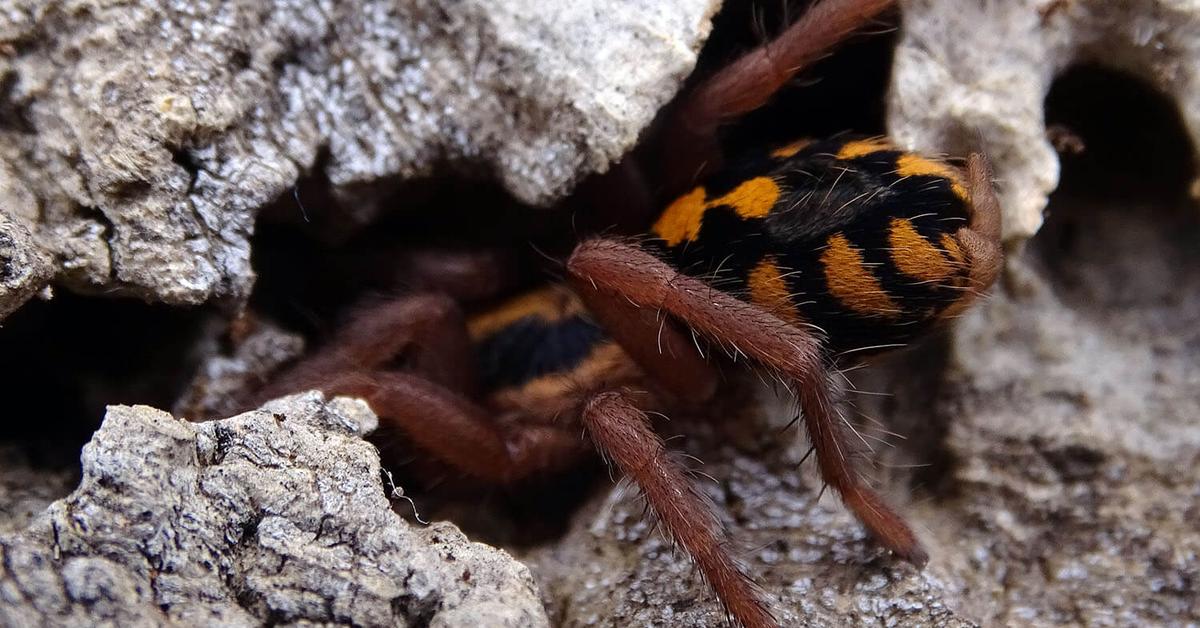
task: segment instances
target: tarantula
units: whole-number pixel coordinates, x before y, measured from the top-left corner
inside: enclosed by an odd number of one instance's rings
[[[726,159],[714,139],[721,124],[759,107],[800,70],[893,3],[889,0],[823,0],[775,39],[741,57],[690,90],[670,117],[664,135],[672,151],[665,177],[683,193],[665,207],[642,238],[593,237],[580,242],[565,262],[565,280],[467,317],[451,297],[434,293],[408,294],[361,311],[325,347],[294,366],[257,394],[260,399],[307,388],[360,397],[418,449],[478,481],[507,484],[566,469],[597,450],[637,486],[665,531],[691,556],[730,616],[745,627],[775,626],[769,605],[723,544],[722,529],[686,474],[651,428],[646,411],[702,402],[720,393],[717,365],[699,350],[695,335],[776,375],[797,397],[822,478],[879,543],[910,563],[923,566],[928,556],[904,519],[864,482],[854,465],[831,375],[834,356],[848,348],[896,346],[916,338],[932,325],[961,311],[992,283],[1002,264],[998,207],[985,157],[971,154],[964,169],[899,149],[882,138],[852,138],[793,142]],[[477,258],[423,265],[432,286],[443,280],[469,284],[476,275],[492,276],[494,269]],[[400,369],[393,359],[402,352],[409,358]]]

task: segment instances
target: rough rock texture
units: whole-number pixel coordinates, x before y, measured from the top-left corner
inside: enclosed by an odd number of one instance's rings
[[[57,278],[74,289],[126,293],[170,303],[199,303],[212,297],[242,299],[252,284],[248,241],[257,211],[317,167],[337,196],[353,197],[354,210],[368,215],[379,194],[358,194],[365,186],[430,175],[438,164],[457,163],[494,176],[518,199],[542,205],[562,196],[584,174],[603,170],[628,149],[693,66],[697,48],[706,35],[716,0],[593,0],[567,3],[470,1],[236,2],[101,3],[84,0],[18,0],[0,12],[0,211],[20,217],[54,259]],[[38,248],[22,246],[26,258],[0,276],[0,314],[14,308],[50,276]],[[20,239],[6,221],[0,224],[0,255],[12,258],[7,240]]]
[[[53,275],[52,261],[50,256],[34,241],[27,225],[5,213],[0,206],[0,320],[17,308],[43,287]],[[3,170],[0,168],[0,194],[3,189]]]
[[[1194,207],[1064,202],[1027,253],[1010,259],[1006,292],[963,322],[956,335],[956,352],[939,411],[950,420],[945,446],[956,460],[952,480],[960,498],[948,503],[954,515],[933,528],[943,548],[936,572],[958,585],[959,607],[986,624],[1187,625],[1200,621],[1200,538],[1196,524],[1200,511],[1200,345],[1200,225]]]
[[[273,374],[278,373],[285,363],[302,355],[305,348],[305,340],[301,335],[283,330],[267,321],[247,322],[253,329],[233,343],[235,347],[231,355],[226,355],[221,349],[221,337],[230,335],[224,324],[211,325],[196,351],[205,357],[183,396],[172,408],[174,415],[193,420],[230,416],[240,410],[241,400],[246,399]]]
[[[1107,0],[1016,0],[997,2],[978,0],[910,0],[903,3],[903,23],[895,62],[889,106],[889,132],[899,143],[923,150],[960,153],[978,146],[986,147],[1002,186],[1005,237],[1011,241],[1030,238],[1040,226],[1048,195],[1059,182],[1059,162],[1046,134],[1042,105],[1056,76],[1074,64],[1094,64],[1128,72],[1141,78],[1174,99],[1195,145],[1200,146],[1200,5],[1190,0],[1140,0],[1113,3]]]
[[[854,375],[858,387],[890,397],[855,396],[858,407],[906,440],[864,423],[864,432],[892,443],[875,454],[875,476],[910,516],[932,553],[924,573],[886,560],[829,494],[818,503],[819,480],[810,462],[795,468],[807,445],[738,451],[700,430],[685,449],[705,462],[701,470],[718,484],[699,479],[717,505],[747,565],[775,602],[783,625],[1097,625],[1193,625],[1200,620],[1200,532],[1200,327],[1200,219],[1190,202],[1119,202],[1063,198],[1055,202],[1053,219],[1021,252],[1008,257],[1006,276],[993,297],[967,314],[949,337]],[[529,556],[551,609],[568,625],[620,625],[713,625],[722,615],[689,563],[651,528],[633,491],[617,491],[579,515],[563,544]],[[765,414],[786,422],[790,411],[766,409]],[[768,440],[778,428],[755,428]]]
[[[785,626],[890,625],[969,626],[974,624],[948,606],[947,584],[933,571],[919,572],[909,566],[891,562],[865,538],[863,531],[829,493],[817,501],[820,484],[810,465],[798,466],[808,444],[748,454],[703,438],[686,449],[704,460],[701,470],[717,483],[698,477],[729,530],[730,542],[772,601],[777,618]],[[634,490],[623,486],[580,514],[571,533],[557,546],[529,556],[552,614],[566,626],[604,625],[627,626],[724,626],[724,615],[692,564],[648,520]],[[782,426],[774,425],[766,433],[777,434]]]
[[[414,529],[393,512],[382,488],[378,454],[359,434],[374,427],[376,420],[360,401],[336,400],[327,404],[315,392],[272,402],[261,410],[220,421],[194,425],[148,407],[112,406],[103,425],[83,451],[83,481],[75,492],[54,504],[22,531],[0,533],[0,625],[121,625],[256,625],[267,623],[325,622],[356,625],[503,626],[518,627],[548,625],[528,570],[498,550],[470,542],[450,523]]]
[[[50,469],[34,466],[20,446],[9,444],[0,445],[0,534],[18,531],[26,527],[56,499],[70,492],[76,479],[73,472],[67,469]]]

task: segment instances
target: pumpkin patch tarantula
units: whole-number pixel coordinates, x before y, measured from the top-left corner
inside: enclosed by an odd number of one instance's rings
[[[258,393],[260,399],[309,388],[362,398],[417,449],[478,481],[507,484],[568,469],[596,450],[635,484],[665,531],[690,555],[730,616],[744,627],[775,626],[768,604],[725,546],[717,519],[650,425],[647,412],[704,402],[720,394],[717,365],[698,350],[697,336],[772,373],[795,393],[822,477],[879,543],[912,564],[923,565],[928,555],[903,518],[866,484],[852,463],[853,451],[830,377],[834,358],[848,349],[883,348],[909,342],[939,321],[959,312],[992,283],[1000,267],[999,210],[983,155],[968,156],[965,169],[902,150],[878,137],[792,142],[725,159],[715,147],[719,125],[761,106],[799,71],[893,3],[889,0],[823,0],[777,38],[744,55],[693,88],[670,116],[663,134],[672,151],[665,170],[666,185],[682,193],[656,217],[647,235],[636,240],[602,236],[581,241],[565,262],[566,279],[467,317],[451,297],[434,292],[405,295],[361,311],[326,347],[302,360]],[[432,285],[495,273],[488,263],[475,259],[426,264]],[[401,352],[408,357],[403,368],[394,365]]]

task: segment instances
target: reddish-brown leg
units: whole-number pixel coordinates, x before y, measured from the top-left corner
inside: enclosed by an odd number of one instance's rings
[[[463,396],[420,376],[394,372],[357,372],[341,374],[319,386],[327,395],[345,395],[363,398],[385,423],[402,431],[412,443],[424,451],[468,475],[491,483],[506,484],[537,474],[568,468],[577,462],[587,451],[579,435],[567,429],[553,426],[516,424],[502,427],[482,408]]]
[[[716,148],[716,132],[720,124],[763,106],[775,92],[798,73],[880,13],[894,4],[894,0],[824,0],[814,6],[775,39],[745,54],[696,86],[685,98],[665,131],[666,147],[670,152],[668,182],[675,189],[718,168],[719,153]]]
[[[677,323],[654,308],[641,307],[622,299],[593,300],[587,302],[589,312],[654,381],[674,397],[677,404],[685,407],[708,402],[716,392],[719,376],[716,368],[705,360],[695,341],[679,330]],[[579,295],[595,289],[593,285],[580,286],[578,277],[571,277],[572,284]]]
[[[452,299],[444,295],[427,294],[405,296],[360,309],[322,349],[295,365],[257,393],[255,401],[261,401],[299,390],[318,388],[336,374],[347,372],[369,372],[378,370],[403,352],[413,370],[451,389],[469,395],[476,390],[473,353],[462,312]]]
[[[624,300],[649,308],[663,310],[709,338],[746,355],[793,382],[824,481],[835,489],[848,507],[884,546],[914,564],[923,565],[928,556],[905,521],[867,486],[851,463],[852,447],[843,432],[821,351],[820,341],[811,334],[790,325],[766,311],[720,291],[695,278],[683,275],[667,264],[634,245],[597,238],[580,244],[567,263],[580,297],[590,309],[602,309],[608,302]],[[617,329],[613,337],[624,346],[626,341]]]
[[[408,246],[397,252],[390,252],[395,257],[378,260],[381,264],[390,264],[395,268],[397,282],[408,292],[423,292],[445,294],[459,303],[471,303],[492,298],[517,286],[521,275],[519,271],[520,261],[509,251],[493,249],[449,250],[438,247],[416,247]]]
[[[662,441],[651,429],[648,417],[621,393],[607,392],[595,396],[583,407],[582,420],[591,438],[602,455],[613,463],[638,486],[652,511],[677,544],[688,552],[731,616],[748,628],[773,627],[777,624],[755,585],[737,565],[723,543],[723,533],[709,503],[698,493],[682,468],[669,455]]]

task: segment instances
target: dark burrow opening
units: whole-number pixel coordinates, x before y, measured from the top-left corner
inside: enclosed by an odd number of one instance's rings
[[[26,463],[44,469],[79,468],[79,452],[101,421],[106,404],[146,404],[169,409],[185,387],[197,362],[196,343],[213,311],[207,308],[178,308],[125,298],[107,299],[77,295],[60,289],[50,301],[35,299],[5,319],[0,330],[0,352],[7,364],[0,382],[0,396],[6,401],[6,420],[0,424],[0,443],[18,446]]]
[[[1196,158],[1176,105],[1145,82],[1121,73],[1093,67],[1076,67],[1059,78],[1046,101],[1047,124],[1071,134],[1083,150],[1062,155],[1062,182],[1051,198],[1044,227],[1030,244],[1060,297],[1086,315],[1112,313],[1119,314],[1184,298],[1196,285],[1193,270],[1200,258],[1196,201],[1188,196],[1196,169]]]

